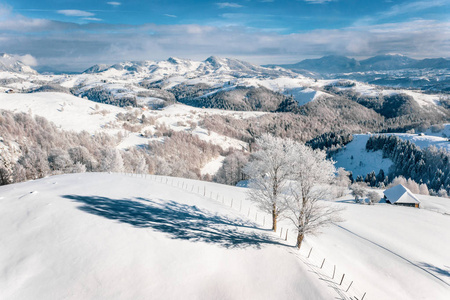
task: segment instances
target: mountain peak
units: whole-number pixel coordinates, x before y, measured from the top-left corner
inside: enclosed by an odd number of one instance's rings
[[[0,53],[0,71],[13,72],[18,73],[37,74],[37,72],[29,66],[22,62],[19,57],[5,53]]]
[[[187,61],[185,60],[180,58],[174,57],[169,57],[167,60],[167,62],[174,64],[179,64],[184,63]]]

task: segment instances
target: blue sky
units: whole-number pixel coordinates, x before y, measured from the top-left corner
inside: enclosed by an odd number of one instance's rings
[[[32,63],[40,67],[47,66],[59,69],[78,71],[97,63],[109,64],[126,60],[160,60],[173,56],[202,60],[211,55],[240,58],[255,63],[283,63],[296,62],[306,58],[335,54],[359,58],[388,53],[400,53],[414,57],[448,57],[450,52],[450,0],[421,0],[417,1],[391,0],[264,0],[218,1],[166,0],[146,1],[111,1],[59,0],[47,1],[15,0],[11,1],[0,1],[0,51],[20,55],[28,54],[35,59]]]

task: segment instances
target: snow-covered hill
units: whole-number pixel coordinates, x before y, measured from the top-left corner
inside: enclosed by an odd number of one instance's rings
[[[382,151],[372,151],[368,152],[366,149],[366,143],[370,136],[365,134],[357,134],[353,136],[353,140],[340,150],[333,158],[336,162],[336,167],[339,168],[341,167],[352,172],[355,180],[358,175],[364,176],[373,171],[374,171],[377,175],[381,168],[387,174],[390,166],[392,165],[392,161],[388,158],[383,158]]]
[[[284,245],[282,240],[271,234],[228,206],[170,185],[164,182],[156,182],[148,178],[134,178],[124,175],[87,173],[52,177],[36,181],[0,187],[0,299],[210,299],[334,299],[336,293],[322,281]],[[228,196],[236,195],[242,199],[242,193],[238,188],[225,187]],[[189,188],[193,184],[204,189],[204,183],[189,181]]]
[[[177,58],[172,58],[162,61],[149,61],[123,62],[110,66],[96,65],[88,69],[82,74],[44,75],[33,73],[19,72],[12,69],[0,69],[0,91],[4,91],[12,88],[16,91],[33,91],[41,89],[45,91],[65,91],[97,101],[101,100],[118,101],[125,99],[138,105],[151,106],[160,105],[165,102],[177,100],[187,102],[229,93],[236,89],[265,88],[263,94],[278,93],[287,96],[292,95],[299,105],[303,105],[318,98],[335,96],[326,92],[326,87],[335,83],[339,84],[339,80],[315,80],[283,68],[268,68],[255,65],[239,60],[227,58],[210,57],[203,61],[195,61]],[[355,82],[352,87],[339,87],[340,90],[347,89],[362,96],[370,96],[406,94],[412,97],[421,107],[425,106],[434,107],[440,104],[439,95],[427,95],[406,90],[385,90],[377,86]],[[244,95],[235,101],[246,99]],[[201,101],[200,107],[205,106]]]
[[[29,113],[43,117],[52,122],[64,130],[80,132],[84,130],[92,134],[96,132],[103,132],[111,134],[123,133],[124,139],[117,148],[127,148],[146,144],[155,138],[151,136],[145,137],[140,134],[146,131],[155,132],[156,125],[163,125],[175,131],[185,131],[197,136],[201,139],[218,145],[225,149],[230,147],[239,149],[247,148],[247,143],[211,132],[197,124],[204,118],[212,118],[216,115],[229,115],[235,118],[247,118],[265,114],[261,112],[236,112],[213,109],[200,109],[180,104],[172,105],[161,110],[148,111],[137,108],[132,109],[97,103],[65,93],[47,93],[43,92],[26,94],[16,93],[10,94],[0,93],[0,108],[11,111]],[[156,123],[144,126],[137,132],[130,131],[123,127],[124,121],[117,118],[118,113],[136,115],[140,117],[144,115],[149,118],[154,118]],[[191,128],[193,123],[195,128]]]
[[[387,174],[389,168],[392,164],[391,158],[383,158],[382,150],[374,151],[366,151],[366,144],[371,134],[353,134],[354,139],[339,151],[333,158],[336,162],[336,167],[342,167],[349,171],[352,171],[354,178],[358,175],[364,176],[372,171],[373,171],[377,174],[381,168]],[[404,140],[408,140],[423,149],[432,146],[443,149],[450,152],[450,142],[446,137],[424,134],[389,133],[388,135],[394,135]],[[442,131],[445,135],[447,129],[446,125]],[[442,135],[440,131],[438,135]]]
[[[262,225],[269,217],[257,212],[245,198],[246,189],[198,181],[165,177],[126,175],[102,173],[86,173],[50,177],[34,181],[0,187],[0,298],[5,299],[97,299],[101,298],[128,299],[332,299],[383,299],[447,299],[450,291],[448,262],[450,250],[448,237],[449,217],[434,211],[381,204],[372,206],[352,204],[349,196],[345,196],[335,204],[347,208],[343,212],[344,222],[326,229],[317,237],[308,236],[300,252],[290,247],[295,241],[294,233],[286,219],[280,223],[280,229],[290,229],[286,242],[267,230],[269,224]],[[441,210],[450,211],[450,204],[443,199],[427,197],[427,205],[437,204]]]

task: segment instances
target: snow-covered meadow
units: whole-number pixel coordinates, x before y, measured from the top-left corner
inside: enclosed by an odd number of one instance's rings
[[[327,228],[318,236],[307,236],[300,251],[294,249],[295,234],[288,220],[282,220],[277,233],[270,233],[269,217],[258,211],[246,198],[246,189],[217,184],[171,177],[99,173],[86,173],[55,176],[33,181],[0,187],[0,298],[11,299],[81,299],[113,298],[118,299],[140,298],[191,299],[340,299],[368,299],[447,299],[450,293],[449,244],[448,235],[450,204],[446,199],[431,197],[422,200],[431,208],[439,206],[441,211],[378,204],[373,206],[354,204],[349,195],[340,198],[335,204],[346,208],[342,213],[345,221]],[[334,279],[332,275],[334,264],[336,268]]]

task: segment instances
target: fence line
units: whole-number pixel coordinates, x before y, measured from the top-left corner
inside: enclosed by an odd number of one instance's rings
[[[342,270],[338,269],[335,264],[331,264],[327,258],[319,254],[311,248],[305,252],[304,247],[293,253],[318,275],[320,279],[327,281],[343,299],[350,300],[364,300],[366,296],[366,292],[358,289],[356,285]],[[230,197],[228,198],[216,192],[214,197],[213,192],[206,189],[206,185],[204,185],[202,190],[200,184],[196,190],[194,182],[190,188],[183,178],[178,178],[172,177],[170,182],[168,176],[164,182],[162,176],[148,174],[149,178],[155,182],[164,183],[184,190],[191,193],[211,200],[229,207],[242,214],[242,198],[239,204],[239,210],[233,207],[234,198]],[[249,219],[253,208],[255,211],[255,223],[265,228],[266,213],[262,218],[258,218],[258,210],[249,205],[247,213]],[[288,228],[280,226],[277,230],[277,238],[289,242]],[[147,174],[123,173],[132,177],[141,175],[142,178],[147,178]],[[285,230],[285,234],[283,239],[283,230]],[[280,232],[278,238],[278,229]],[[209,198],[207,195],[209,191]],[[180,181],[182,184],[180,187]],[[260,225],[258,221],[262,223]]]

